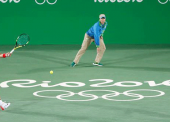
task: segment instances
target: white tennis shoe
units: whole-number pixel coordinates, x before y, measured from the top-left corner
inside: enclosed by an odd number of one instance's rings
[[[10,105],[10,103],[6,103],[4,102],[0,107],[3,111],[4,110],[7,109]]]

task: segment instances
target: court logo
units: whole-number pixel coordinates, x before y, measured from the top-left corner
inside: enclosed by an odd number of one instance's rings
[[[53,0],[54,2],[49,2],[50,0],[43,0],[43,1],[42,0],[35,0],[35,1],[38,5],[42,5],[46,3],[50,4],[50,5],[54,5],[57,2],[57,0]],[[42,1],[41,3],[40,1]],[[52,1],[52,0],[51,0]]]
[[[138,87],[144,85],[142,84],[146,84],[150,87],[165,86],[170,86],[170,80],[163,81],[162,83],[157,83],[154,81],[146,81],[142,82],[134,81],[124,81],[114,82],[114,80],[110,79],[92,79],[88,81],[93,82],[98,82],[96,83],[92,83],[92,84],[88,86],[93,89],[89,90],[85,90],[87,89],[86,87],[83,91],[83,87],[87,85],[83,82],[77,82],[73,81],[65,82],[54,84],[50,81],[44,81],[37,83],[37,81],[36,80],[26,79],[19,79],[15,80],[11,80],[5,81],[0,83],[0,87],[2,88],[6,88],[10,87],[9,84],[11,84],[11,86],[22,88],[33,88],[37,87],[48,88],[57,88],[57,90],[45,90],[35,91],[33,94],[34,96],[44,98],[54,98],[59,100],[68,101],[75,101],[79,102],[84,101],[91,101],[95,100],[100,99],[111,101],[126,101],[124,102],[130,101],[134,101],[141,100],[145,98],[150,98],[159,97],[164,95],[166,94],[162,91],[151,89],[134,89],[134,87]],[[122,87],[128,89],[124,91],[116,91],[115,92],[114,87]],[[68,89],[69,88],[74,88],[74,90],[70,91],[61,89],[61,87]],[[81,91],[75,91],[75,88],[81,88]],[[133,88],[133,90],[129,90],[129,88]],[[108,90],[107,88],[111,88],[111,90]],[[106,88],[106,89],[102,89],[105,88]]]
[[[0,0],[0,2],[5,3],[9,2],[10,3],[14,2],[15,3],[19,3],[21,1],[19,0]]]
[[[159,0],[157,1],[161,4],[165,4],[169,2],[170,0]]]
[[[128,3],[129,2],[143,2],[143,0],[94,0],[94,2],[101,2],[99,3],[106,2],[104,3],[111,2],[111,3],[118,2],[119,3],[124,2]]]

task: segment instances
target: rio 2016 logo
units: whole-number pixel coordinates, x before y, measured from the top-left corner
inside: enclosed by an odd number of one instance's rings
[[[10,84],[15,87],[24,88],[32,88],[37,87],[48,88],[52,88],[56,87],[56,90],[53,89],[36,91],[32,94],[36,97],[47,98],[51,98],[66,101],[80,102],[91,101],[99,99],[101,99],[109,101],[115,101],[120,102],[125,101],[123,102],[141,100],[147,98],[161,97],[162,96],[166,94],[162,91],[150,89],[133,89],[136,87],[143,86],[141,85],[147,84],[151,87],[162,86],[170,86],[170,80],[163,81],[162,83],[157,83],[154,81],[144,81],[144,83],[136,81],[126,81],[114,82],[114,80],[110,79],[92,79],[88,81],[93,82],[98,82],[96,83],[92,83],[92,84],[88,86],[93,89],[88,89],[87,91],[87,86],[84,90],[83,87],[87,85],[83,82],[77,82],[73,81],[65,82],[54,84],[50,81],[44,81],[37,83],[36,84],[37,80],[25,79],[19,79],[15,80],[10,80],[2,82],[0,82],[0,87],[2,88],[6,88],[10,87],[9,84]],[[117,87],[122,88],[120,87],[126,88],[126,91],[121,92],[117,91],[114,90],[114,87]],[[81,88],[81,92],[74,89],[77,88]],[[69,88],[69,90],[63,90],[63,88]],[[119,96],[123,96],[121,95],[126,96],[120,99]],[[74,88],[73,91],[70,91],[70,88]],[[132,86],[133,90],[129,90]],[[97,93],[102,93],[102,95],[101,95]],[[111,88],[112,90],[107,89]],[[147,96],[146,92],[147,93],[149,94]],[[106,89],[102,89],[105,88],[107,88]],[[60,88],[63,87],[62,89]]]
[[[35,1],[38,5],[42,5],[46,3],[45,2],[51,5],[53,5],[58,1],[56,0],[35,0]],[[5,3],[9,2],[10,3],[14,2],[15,3],[19,3],[21,1],[19,0],[0,0],[0,2]],[[54,2],[49,2],[52,1]]]
[[[167,1],[170,1],[170,0],[159,0],[157,1],[161,4],[165,4],[169,2]]]
[[[19,3],[21,1],[19,0],[0,0],[0,2],[5,3],[9,2],[10,3],[14,2],[15,3]]]
[[[58,0],[54,0],[54,2],[49,2],[49,0],[42,0],[44,1],[40,0],[35,0],[35,2],[39,5],[41,5],[45,3],[46,2],[51,5],[54,5],[57,1]],[[41,1],[43,2],[40,2]]]

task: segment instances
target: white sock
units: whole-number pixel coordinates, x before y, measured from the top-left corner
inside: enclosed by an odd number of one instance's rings
[[[0,100],[0,107],[3,103],[2,100]]]

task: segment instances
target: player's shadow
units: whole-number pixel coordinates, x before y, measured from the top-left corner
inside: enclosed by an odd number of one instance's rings
[[[145,66],[135,66],[131,65],[127,66],[118,66],[123,64],[125,63],[128,63],[136,61],[135,64],[137,64],[137,61],[144,62],[141,64],[148,64],[146,63],[152,64],[152,62],[150,61],[145,61],[145,59],[150,58],[154,58],[158,57],[159,61],[160,59],[160,57],[166,57],[168,59],[167,57],[170,57],[170,51],[158,51],[156,52],[146,53],[138,55],[129,56],[118,59],[107,61],[108,60],[103,61],[104,67],[105,68],[117,68],[121,69],[136,70],[152,71],[166,72],[170,72],[170,68],[166,67],[159,67],[149,66],[151,67]],[[162,62],[159,62],[155,64],[159,64]],[[156,60],[155,60],[154,63],[158,61]]]
[[[72,60],[71,60],[67,58],[62,58],[63,57],[68,57],[63,55],[62,56],[61,58],[61,56],[59,57],[60,56],[55,57],[50,55],[38,54],[37,53],[25,52],[23,56],[23,53],[19,53],[17,54],[21,56],[21,57],[25,56],[29,58],[35,59],[38,60],[36,59],[43,61],[47,61],[46,64],[47,66],[49,62],[50,63],[55,63],[54,67],[52,67],[53,69],[56,68],[70,67]],[[92,67],[94,66],[89,64],[91,63],[85,63],[81,62],[81,64],[76,66],[77,67]],[[62,65],[62,66],[57,67],[57,64]],[[37,69],[37,71],[41,70],[42,69]],[[50,69],[49,67],[48,69]]]
[[[106,65],[113,64],[120,64],[125,62],[138,61],[145,59],[154,57],[158,57],[162,56],[167,55],[167,57],[170,57],[170,51],[156,51],[158,52],[153,52],[149,53],[151,52],[147,53],[134,55],[120,58],[118,59],[110,60],[106,60],[102,62]]]
[[[150,58],[154,57],[153,58],[162,56],[167,55],[167,58],[170,54],[170,51],[156,51],[158,52],[153,51],[155,52],[151,52],[140,54],[139,54],[128,56],[123,57],[118,59],[114,59],[110,60],[105,59],[101,62],[104,64],[104,67],[111,68],[116,68],[133,69],[138,69],[147,70],[147,69],[151,71],[169,71],[169,68],[164,68],[144,67],[146,66],[142,67],[143,66],[134,67],[128,66],[130,67],[118,66],[115,65],[119,64],[124,64],[124,63],[136,61],[136,62],[141,60],[145,62],[144,58],[145,59]],[[19,53],[16,55],[25,56],[29,58],[32,58],[32,60],[34,59],[42,61],[46,61],[45,63],[48,67],[48,63],[54,63],[53,69],[58,69],[63,68],[70,67],[72,60],[70,60],[68,56],[68,58],[64,58],[62,57],[67,57],[68,54],[66,55],[63,54],[61,57],[61,55],[56,57],[52,55],[43,54],[27,52],[24,52],[24,55],[23,53]],[[85,67],[90,68],[95,67],[90,63],[84,63],[82,62],[76,66],[76,68],[80,68]],[[45,68],[40,68],[34,69],[34,72],[38,72],[43,70],[44,69],[49,69],[52,67],[48,68],[44,67]],[[114,54],[113,55],[114,57]]]
[[[135,67],[127,66],[105,66],[102,68],[111,68],[116,69],[114,68],[121,69],[132,70],[136,70],[149,71],[163,72],[170,72],[170,68],[166,68],[154,67],[144,67],[140,66],[142,67],[138,66],[133,66]]]
[[[68,61],[70,64],[70,60],[66,59],[67,58],[62,58],[58,56],[57,57],[57,58],[53,56],[42,54],[33,53],[29,52],[24,52],[24,54],[20,53],[17,54],[23,57],[24,56],[25,56],[29,58],[38,59],[42,61],[47,61],[51,63],[55,63],[58,64],[56,63],[64,65],[68,65]]]
[[[53,69],[54,70],[58,70],[56,71],[63,70],[69,66],[70,60],[66,59],[67,58],[56,57],[49,55],[40,54],[28,52],[24,52],[24,54],[22,53],[17,53],[17,55],[21,56],[19,57],[24,57],[29,58],[29,61],[28,61],[25,59],[27,63],[27,64],[34,63],[34,59],[36,60],[40,60],[40,63],[45,64],[41,67],[35,67],[29,70],[25,70],[21,72],[18,73],[21,74],[29,74],[41,72],[45,72],[45,71],[49,70],[49,71]],[[50,63],[54,63],[53,66],[51,66],[52,64]]]

